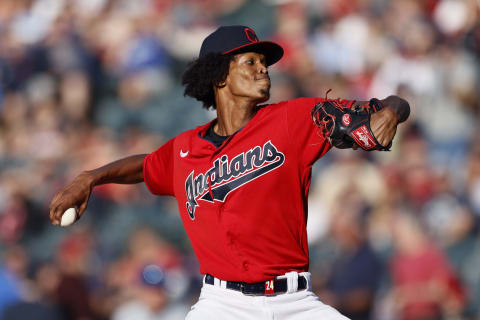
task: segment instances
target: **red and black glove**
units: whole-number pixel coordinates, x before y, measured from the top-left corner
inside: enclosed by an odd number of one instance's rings
[[[392,144],[391,142],[386,146],[381,145],[374,136],[370,126],[370,118],[371,114],[382,109],[384,105],[377,99],[371,99],[368,105],[358,106],[352,109],[346,107],[337,100],[329,100],[316,104],[312,110],[312,117],[314,122],[320,129],[322,135],[328,139],[332,146],[342,149],[351,148],[356,144],[363,149],[369,151],[376,150],[385,151],[389,151]]]

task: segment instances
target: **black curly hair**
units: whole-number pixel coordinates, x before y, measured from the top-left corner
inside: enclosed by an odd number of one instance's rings
[[[230,63],[233,58],[233,55],[224,55],[220,53],[210,53],[191,62],[188,66],[182,77],[182,85],[185,85],[184,95],[192,97],[203,103],[203,107],[207,109],[211,108],[216,109],[214,91],[214,86],[217,85],[225,80],[229,72]]]

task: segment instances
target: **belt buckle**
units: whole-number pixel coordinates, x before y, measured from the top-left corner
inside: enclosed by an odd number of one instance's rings
[[[241,283],[240,286],[240,292],[245,295],[250,296],[255,296],[258,295],[253,292],[247,292],[246,289],[246,285],[245,283]]]
[[[240,290],[244,295],[251,296],[273,295],[275,294],[275,290],[274,285],[275,281],[274,279],[263,282],[261,282],[253,284],[241,283],[240,286]],[[246,289],[248,288],[249,290]]]
[[[255,287],[250,284],[251,288],[251,290],[249,291],[247,290],[248,286],[248,284],[246,283],[241,283],[240,287],[241,289],[242,294],[249,296],[257,296],[260,294],[255,291]]]

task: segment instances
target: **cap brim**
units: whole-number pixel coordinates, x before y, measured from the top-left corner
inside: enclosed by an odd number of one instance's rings
[[[260,53],[265,55],[267,62],[268,66],[272,65],[277,62],[281,59],[284,53],[283,48],[279,45],[273,42],[269,41],[258,41],[243,45],[223,53],[224,54],[234,54],[248,52],[255,52]]]

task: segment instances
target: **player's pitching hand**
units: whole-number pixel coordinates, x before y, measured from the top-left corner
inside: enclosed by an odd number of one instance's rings
[[[376,138],[381,145],[387,146],[393,139],[395,135],[398,123],[399,123],[399,118],[395,111],[390,108],[391,107],[387,107],[371,115],[370,123],[371,129]]]
[[[59,225],[61,220],[62,214],[69,208],[74,207],[78,208],[78,217],[80,217],[86,209],[93,187],[93,181],[91,177],[87,172],[83,172],[74,179],[72,183],[61,190],[54,196],[50,204],[50,219],[53,225]]]

